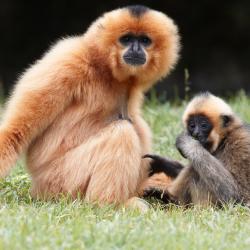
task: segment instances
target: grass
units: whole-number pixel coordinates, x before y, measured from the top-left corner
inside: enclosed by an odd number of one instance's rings
[[[151,250],[164,249],[217,249],[250,249],[250,213],[248,209],[240,206],[235,207],[229,206],[222,210],[212,208],[202,209],[197,207],[184,210],[180,207],[170,206],[166,209],[159,203],[153,200],[153,206],[147,214],[141,214],[137,211],[121,209],[116,209],[111,206],[106,206],[102,208],[78,200],[73,202],[63,199],[57,202],[49,202],[33,201],[29,195],[30,180],[21,160],[10,176],[0,182],[0,249],[103,249],[147,249]],[[154,98],[151,102],[147,102],[144,108],[144,115],[153,130],[154,138],[154,152],[177,159],[181,159],[174,146],[176,136],[181,130],[181,124],[180,119],[185,102],[178,106],[171,103],[159,104]],[[250,98],[246,97],[243,92],[230,99],[230,103],[234,109],[241,117],[250,123]]]

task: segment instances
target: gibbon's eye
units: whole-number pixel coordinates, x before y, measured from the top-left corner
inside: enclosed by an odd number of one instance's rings
[[[191,131],[195,129],[195,123],[194,122],[190,122],[188,125],[188,126]]]
[[[144,35],[142,36],[141,37],[140,35],[139,40],[142,45],[146,47],[149,46],[152,42],[152,41],[148,36]]]
[[[208,124],[204,122],[200,124],[202,125],[201,126],[202,130],[204,130],[208,129]]]
[[[122,45],[126,46],[130,44],[134,39],[134,36],[131,34],[125,34],[127,35],[123,35],[122,38],[121,36],[119,40]]]

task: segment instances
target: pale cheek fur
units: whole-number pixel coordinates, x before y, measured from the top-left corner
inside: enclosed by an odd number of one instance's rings
[[[220,137],[218,133],[215,132],[217,131],[212,130],[212,131],[209,136],[208,139],[208,141],[212,142],[212,145],[211,152],[214,152],[218,147],[220,141]]]

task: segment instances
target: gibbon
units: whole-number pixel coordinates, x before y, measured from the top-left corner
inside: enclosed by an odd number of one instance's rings
[[[90,202],[123,204],[137,196],[138,187],[147,176],[149,161],[141,157],[151,151],[151,140],[150,129],[141,116],[141,107],[144,93],[158,80],[166,76],[177,62],[179,50],[179,37],[177,27],[171,19],[162,13],[143,6],[128,6],[104,14],[91,25],[85,34],[60,40],[39,60],[24,73],[19,80],[13,93],[9,100],[0,130],[0,176],[5,177],[21,153],[26,151],[27,161],[27,167],[32,179],[31,196],[44,199],[58,197],[59,193],[75,197],[80,195]]]
[[[176,145],[181,154],[190,161],[189,165],[185,167],[179,163],[153,155],[146,155],[145,157],[152,158],[151,167],[151,174],[162,172],[173,177],[172,181],[164,191],[166,201],[173,200],[181,204],[198,204],[204,206],[212,204],[220,206],[229,202],[246,204],[250,204],[250,127],[234,114],[230,107],[221,99],[207,92],[195,97],[188,105],[183,116],[183,122],[186,130],[176,139]],[[160,190],[152,188],[145,193],[159,197]],[[175,173],[172,169],[176,169]]]

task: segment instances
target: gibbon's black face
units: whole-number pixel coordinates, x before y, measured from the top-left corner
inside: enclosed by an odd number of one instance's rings
[[[193,115],[189,117],[187,127],[189,133],[192,137],[196,139],[201,143],[203,147],[208,149],[211,145],[210,146],[211,143],[207,140],[210,133],[213,128],[213,126],[211,122],[206,116],[202,115]]]
[[[119,40],[122,45],[127,48],[126,52],[123,55],[123,60],[124,60],[126,64],[134,66],[140,66],[145,64],[147,59],[146,56],[145,48],[151,45],[152,41],[146,34],[136,35],[132,33],[129,33],[122,36],[121,36]]]

